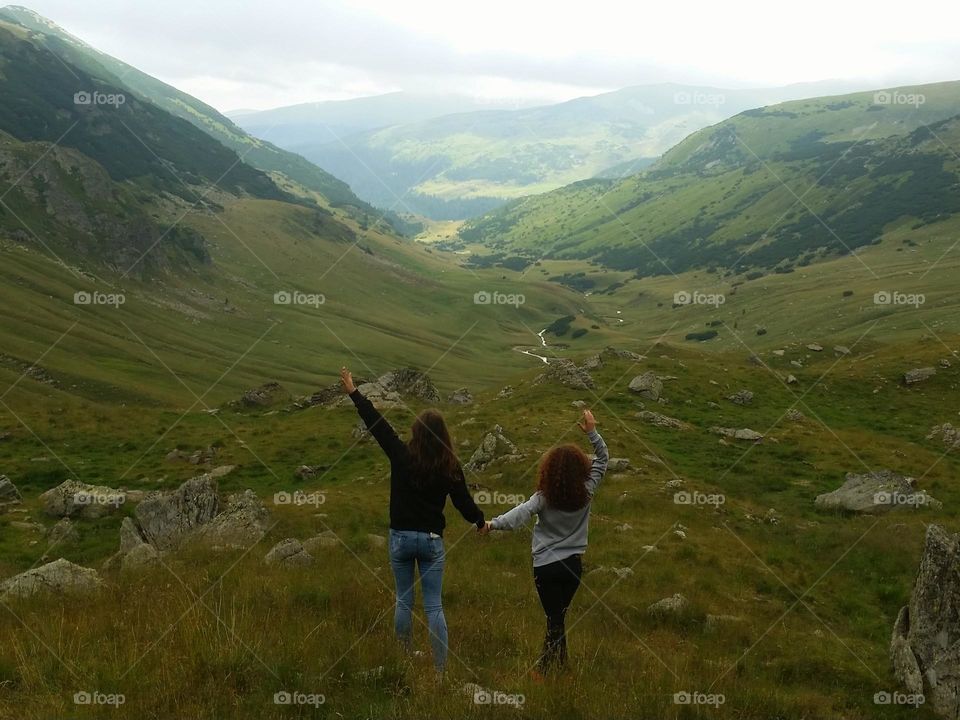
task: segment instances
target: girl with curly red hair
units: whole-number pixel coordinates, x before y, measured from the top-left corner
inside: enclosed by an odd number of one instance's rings
[[[547,621],[546,637],[537,668],[540,673],[563,667],[567,658],[565,623],[566,613],[581,582],[582,570],[581,555],[587,548],[589,515],[592,499],[606,472],[609,456],[605,442],[596,430],[596,421],[591,411],[585,410],[579,426],[594,446],[595,458],[592,462],[578,446],[570,444],[554,447],[543,456],[539,469],[537,490],[529,500],[487,523],[481,532],[485,534],[491,530],[513,530],[523,525],[535,514],[538,519],[533,531],[532,544],[534,581]]]

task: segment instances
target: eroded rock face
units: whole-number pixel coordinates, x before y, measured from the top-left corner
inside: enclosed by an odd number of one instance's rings
[[[927,705],[946,718],[960,718],[960,534],[950,534],[942,527],[933,524],[928,527],[916,582],[908,605],[901,609],[893,629],[890,651],[894,672],[899,681],[913,694],[923,694]]]
[[[518,449],[503,433],[503,428],[497,424],[491,431],[487,433],[464,467],[469,471],[478,472],[494,461],[512,458],[519,456]]]
[[[419,399],[431,403],[440,403],[441,395],[430,379],[428,375],[413,368],[406,367],[394,370],[387,373],[378,378],[377,383],[387,390]]]
[[[538,377],[535,382],[540,383],[546,381],[555,381],[566,387],[579,390],[587,390],[594,387],[594,380],[587,370],[578,366],[570,360],[562,359],[549,362],[547,371]]]
[[[70,479],[40,495],[40,501],[44,513],[52,517],[72,517],[99,518],[115,511],[126,502],[126,495],[124,491],[104,486],[91,485]]]
[[[915,478],[909,478],[889,470],[880,470],[862,474],[848,473],[844,484],[835,491],[817,496],[814,503],[818,508],[832,510],[843,510],[860,513],[875,513],[898,509],[914,509],[920,507],[930,507],[939,508],[941,504],[923,491],[915,489]]]
[[[207,476],[199,476],[186,482],[174,491],[150,493],[138,506],[135,513],[140,532],[144,540],[161,550],[168,550],[176,547],[189,535],[214,518],[220,509],[216,482]]]
[[[103,581],[95,570],[79,566],[61,558],[40,567],[29,570],[0,583],[0,599],[7,601],[19,598],[28,598],[41,593],[51,593],[61,595],[74,595],[92,592],[102,587]]]

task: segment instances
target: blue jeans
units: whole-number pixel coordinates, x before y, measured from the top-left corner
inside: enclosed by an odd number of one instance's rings
[[[445,560],[445,551],[442,537],[429,533],[414,531],[399,531],[390,529],[390,559],[396,583],[395,631],[398,638],[409,648],[411,636],[415,578],[415,565],[419,565],[424,608],[427,618],[435,668],[442,671],[446,665],[448,642],[447,626],[442,606],[442,583]]]

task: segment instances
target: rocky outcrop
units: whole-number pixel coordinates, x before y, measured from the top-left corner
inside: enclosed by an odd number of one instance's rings
[[[949,534],[943,527],[933,524],[928,527],[918,573],[909,604],[900,610],[893,629],[890,651],[894,674],[911,694],[924,696],[926,705],[945,718],[960,718],[960,534]]]
[[[207,523],[201,526],[195,534],[196,540],[216,549],[245,549],[253,546],[261,539],[267,530],[269,519],[269,512],[261,500],[253,491],[248,489],[228,496],[225,508]]]
[[[547,371],[536,378],[535,383],[541,383],[547,381],[557,382],[566,387],[578,390],[586,390],[594,388],[594,380],[588,372],[568,359],[550,361]]]
[[[835,491],[817,496],[814,504],[819,508],[829,510],[841,510],[859,513],[875,513],[898,509],[915,509],[919,507],[930,507],[939,508],[941,504],[923,491],[918,491],[915,486],[915,479],[904,476],[889,470],[880,470],[862,474],[848,473],[844,484]]]
[[[601,354],[596,354],[585,359],[581,366],[582,370],[589,372],[601,369],[603,366],[603,360]]]
[[[12,481],[5,475],[0,475],[0,513],[3,513],[8,508],[21,503],[22,498],[18,490]]]
[[[0,583],[0,600],[7,602],[15,599],[29,598],[40,593],[48,593],[60,595],[75,595],[88,593],[103,587],[103,581],[95,570],[79,566],[61,558],[40,567],[29,570]]]
[[[743,389],[732,395],[731,394],[727,399],[735,404],[743,406],[751,405],[754,398],[754,394],[751,390]]]
[[[639,362],[645,360],[646,357],[629,350],[619,349],[612,346],[608,346],[603,351],[603,355],[605,355],[620,359],[627,360],[634,362]]]
[[[64,482],[40,495],[40,501],[43,512],[49,516],[58,518],[67,517],[100,518],[114,512],[126,502],[126,495],[124,491],[104,486],[94,486],[71,479]]]
[[[749,441],[759,441],[763,439],[764,435],[758,432],[748,428],[739,429],[722,427],[711,427],[709,432],[724,437],[738,440]]]
[[[456,390],[448,396],[447,402],[451,404],[462,405],[468,405],[473,403],[474,399],[472,395],[468,389],[464,387]]]
[[[207,476],[200,476],[187,481],[174,491],[150,493],[138,506],[135,513],[139,532],[144,540],[162,551],[175,548],[188,536],[204,525],[210,522],[219,512],[220,506],[216,482]]]
[[[285,389],[277,382],[269,382],[259,387],[249,390],[242,395],[240,401],[241,406],[248,408],[266,408],[275,406],[288,399],[289,396]]]
[[[653,401],[659,401],[663,390],[663,382],[658,378],[654,372],[649,371],[641,375],[634,377],[629,384],[629,389],[644,398]]]
[[[931,440],[939,438],[948,449],[952,449],[960,447],[960,428],[954,426],[950,423],[944,423],[944,424],[933,427],[926,439]]]
[[[411,397],[430,403],[439,403],[441,399],[441,394],[427,375],[413,368],[407,367],[391,371],[379,377],[376,383],[388,391]]]
[[[359,384],[357,388],[368,400],[378,408],[383,409],[389,409],[402,406],[402,400],[399,393],[387,389],[378,383],[374,382]],[[339,405],[343,406],[352,406],[353,402],[349,397],[341,393]]]
[[[649,424],[659,427],[673,429],[686,430],[692,427],[688,424],[678,419],[647,410],[636,413],[637,418]]]
[[[936,375],[936,369],[933,367],[925,367],[921,368],[916,368],[904,373],[903,380],[906,385],[913,385],[924,381]]]
[[[492,430],[486,434],[464,467],[467,471],[479,472],[495,461],[503,461],[520,458],[517,447],[503,434],[503,428],[497,424]]]

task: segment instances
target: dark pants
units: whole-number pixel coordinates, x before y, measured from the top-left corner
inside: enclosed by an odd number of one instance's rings
[[[580,585],[582,573],[581,555],[576,555],[534,569],[534,578],[539,597],[547,618],[547,630],[542,654],[538,666],[541,672],[565,665],[567,657],[565,626],[566,613]]]

